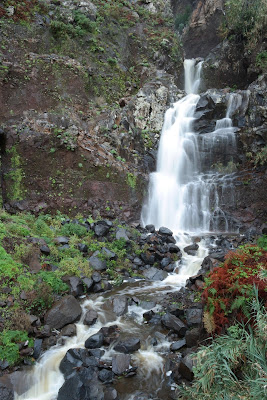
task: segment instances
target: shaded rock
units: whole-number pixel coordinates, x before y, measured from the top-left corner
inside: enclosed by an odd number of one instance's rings
[[[42,245],[41,247],[40,245],[40,250],[42,254],[47,255],[51,254],[50,253],[50,250],[48,246],[46,245]]]
[[[89,337],[85,342],[85,347],[88,348],[92,349],[101,347],[103,345],[104,337],[103,333],[101,332],[99,332]]]
[[[151,267],[143,272],[144,277],[150,280],[155,281],[159,280],[161,281],[165,279],[168,275],[169,274],[165,271],[163,271],[154,267]]]
[[[83,244],[79,243],[78,246],[77,245],[79,251],[83,253],[87,253],[88,251],[88,246],[85,244]]]
[[[168,246],[168,251],[171,253],[179,253],[181,252],[178,246],[172,243],[171,242]]]
[[[117,259],[117,255],[115,253],[104,247],[103,246],[101,253],[102,251],[102,253],[105,257],[106,258],[110,260],[115,260]]]
[[[158,233],[159,231],[159,234],[163,235],[172,236],[173,234],[173,232],[169,229],[165,227],[160,227]]]
[[[186,341],[187,340],[183,339],[172,343],[170,347],[170,350],[173,351],[177,351],[179,350],[186,345]]]
[[[71,337],[76,335],[77,331],[76,325],[74,324],[70,324],[68,325],[67,325],[62,329],[61,334],[62,336],[66,336]]]
[[[117,240],[122,239],[123,239],[127,242],[129,241],[129,237],[128,237],[126,229],[122,228],[120,228],[116,230],[116,238]]]
[[[92,268],[97,271],[101,271],[106,269],[107,267],[106,261],[101,259],[94,255],[89,258],[89,263]]]
[[[54,240],[57,245],[63,245],[61,246],[68,244],[69,244],[69,238],[62,236],[58,237],[57,236]]]
[[[129,354],[117,354],[112,357],[112,372],[117,375],[120,375],[124,373],[129,369],[130,365],[131,358]]]
[[[164,326],[169,329],[171,329],[176,332],[177,332],[180,337],[184,337],[187,330],[187,328],[183,322],[180,319],[173,315],[169,313],[167,313],[162,317],[161,321]]]
[[[140,343],[140,339],[138,338],[130,338],[122,341],[120,341],[115,345],[114,350],[119,352],[126,353],[131,353],[136,351],[140,349],[141,344]]]
[[[197,326],[202,324],[202,318],[203,310],[198,308],[191,308],[186,310],[186,319],[188,326]]]
[[[75,276],[69,278],[70,290],[71,294],[76,297],[84,294],[84,288],[83,283],[81,279]]]
[[[192,359],[190,355],[186,355],[181,361],[179,365],[178,371],[183,377],[189,381],[192,381],[194,377],[193,370],[193,363]]]
[[[81,359],[80,349],[72,349],[68,350],[63,358],[60,363],[59,367],[60,371],[64,374],[65,380],[68,375],[70,375],[74,372],[75,368],[82,367],[83,363]]]
[[[98,349],[89,349],[88,351],[89,355],[90,355],[96,358],[100,359],[105,353],[105,351],[97,348]]]
[[[107,387],[104,392],[104,400],[118,400],[119,398],[118,399],[118,394],[115,388],[111,387]]]
[[[110,227],[107,223],[107,222],[103,220],[101,221],[96,222],[94,226],[94,230],[95,234],[99,237],[104,236],[109,232]]]
[[[100,273],[96,272],[94,272],[91,277],[94,283],[99,283],[101,281],[101,277]]]
[[[42,344],[43,340],[41,339],[36,338],[34,341],[34,345],[33,358],[38,359],[41,353],[42,349]]]
[[[187,347],[193,347],[198,345],[200,339],[201,331],[199,328],[194,328],[192,329],[187,331],[185,335],[185,338]]]
[[[63,298],[54,304],[52,308],[48,311],[45,317],[45,323],[51,326],[52,328],[59,329],[68,324],[76,321],[80,318],[82,311],[81,307],[78,301],[72,295],[68,295]]]
[[[99,373],[98,377],[102,382],[107,383],[111,383],[113,379],[114,375],[115,374],[111,371],[106,369],[102,369]]]
[[[78,371],[66,380],[62,387],[59,389],[57,400],[103,400],[104,395],[103,390],[101,385],[97,383],[96,378],[97,377],[96,373],[92,374],[90,368],[83,368]]]
[[[0,377],[0,399],[3,400],[13,400],[14,398],[14,391],[9,385],[5,383],[4,379],[1,379]]]
[[[113,308],[113,312],[118,316],[124,315],[128,310],[128,300],[126,296],[117,296],[113,298],[112,302]]]
[[[150,225],[146,225],[145,228],[148,232],[153,233],[155,232],[155,226],[152,224],[148,224]]]
[[[144,320],[149,321],[152,319],[155,314],[153,310],[152,310],[145,312],[143,315]]]
[[[85,317],[83,322],[85,325],[89,325],[89,326],[94,324],[96,321],[98,317],[98,313],[97,312],[93,310],[90,310],[86,312]]]
[[[143,261],[138,257],[135,257],[133,261],[134,264],[138,266],[139,266],[143,265]]]
[[[162,268],[164,268],[168,266],[172,261],[173,260],[169,257],[164,257],[161,262],[160,264]]]
[[[192,256],[194,256],[196,253],[199,247],[200,246],[196,243],[193,244],[185,247],[184,250],[186,253]]]
[[[90,278],[82,278],[83,285],[85,286],[87,292],[89,292],[92,287],[94,283],[92,279]]]
[[[209,255],[209,257],[223,262],[226,254],[226,251],[225,251],[221,249],[219,249],[219,250],[211,252]]]

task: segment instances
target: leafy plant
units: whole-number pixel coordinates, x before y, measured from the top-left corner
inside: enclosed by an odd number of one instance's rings
[[[26,342],[29,338],[26,332],[25,331],[13,330],[4,330],[1,335],[0,340],[0,360],[6,360],[11,365],[17,363],[20,357],[19,354],[19,347],[18,343]],[[30,339],[29,345],[29,347],[33,347],[33,340]]]
[[[65,224],[61,229],[61,234],[65,236],[68,236],[75,235],[79,237],[85,236],[87,234],[87,230],[85,227],[78,224],[68,223],[69,224]]]

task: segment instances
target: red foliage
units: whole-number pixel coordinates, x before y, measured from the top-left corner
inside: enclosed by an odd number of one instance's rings
[[[267,304],[266,282],[260,278],[259,273],[261,269],[267,267],[267,252],[257,246],[247,246],[242,249],[229,252],[226,257],[223,265],[214,269],[208,276],[208,282],[203,292],[203,299],[206,303],[208,309],[213,316],[216,328],[216,333],[220,333],[224,327],[228,325],[233,317],[239,320],[246,318],[242,311],[242,307],[231,310],[234,301],[239,298],[249,299],[252,295],[253,288],[254,284],[258,290],[259,298]]]

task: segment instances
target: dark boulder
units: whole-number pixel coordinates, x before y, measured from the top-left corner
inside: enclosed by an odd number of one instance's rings
[[[112,299],[113,312],[118,316],[124,315],[128,310],[128,300],[126,296],[117,296]]]
[[[182,376],[183,377],[189,381],[192,381],[194,377],[193,370],[193,363],[192,359],[190,355],[186,355],[181,361],[178,368],[179,372]]]
[[[97,320],[98,316],[97,312],[93,310],[90,310],[86,312],[83,323],[86,325],[90,326],[94,324]]]
[[[111,387],[106,387],[104,391],[104,400],[119,400],[118,395],[118,394],[115,388]]]
[[[96,372],[92,372],[92,368],[82,368],[78,370],[73,375],[68,378],[60,389],[58,395],[57,400],[104,400],[104,394],[103,389],[101,384],[97,382],[97,376]]]
[[[114,350],[123,353],[131,353],[136,351],[140,349],[141,344],[140,343],[140,339],[138,338],[130,338],[120,341],[115,345]]]
[[[159,231],[159,234],[168,236],[172,236],[173,234],[173,232],[169,229],[165,227],[160,227],[158,233]]]
[[[98,256],[99,252],[95,252],[89,259],[89,263],[92,268],[96,271],[101,271],[106,269],[107,267],[106,261],[99,258]]]
[[[103,247],[101,252],[104,256],[106,259],[111,260],[115,260],[117,259],[117,255],[115,253],[108,249],[104,247]]]
[[[117,240],[123,239],[127,242],[129,242],[129,239],[126,229],[122,228],[118,228],[116,231],[116,235],[115,235]]]
[[[88,246],[85,244],[79,243],[77,247],[78,247],[78,250],[82,253],[87,253],[88,251]]]
[[[197,346],[200,340],[201,333],[201,329],[197,328],[193,328],[193,329],[187,331],[185,337],[187,347],[192,347]]]
[[[131,358],[129,354],[117,354],[112,357],[112,372],[117,375],[121,375],[127,371],[129,369],[130,365]]]
[[[96,235],[97,236],[99,237],[104,236],[109,232],[111,226],[106,222],[108,221],[103,220],[101,221],[99,221],[94,224],[94,228],[93,228]]]
[[[146,225],[145,228],[149,233],[154,233],[155,231],[155,226],[152,224],[148,224],[150,225]]]
[[[184,339],[182,339],[178,341],[172,343],[170,347],[170,350],[174,352],[179,350],[186,345],[186,340]]]
[[[54,240],[57,245],[64,245],[69,244],[69,239],[68,237],[60,236],[61,237],[56,237],[55,240]]]
[[[81,296],[84,294],[84,288],[82,280],[76,276],[74,276],[69,278],[70,289],[70,293],[74,296],[76,297]]]
[[[90,290],[92,287],[94,283],[92,279],[90,278],[82,278],[83,285],[84,285],[87,292],[90,292]]]
[[[99,332],[89,337],[85,342],[85,347],[88,348],[92,349],[101,347],[103,345],[104,337],[103,333],[101,332]]]
[[[193,244],[188,246],[187,245],[184,249],[184,251],[188,254],[192,256],[195,256],[197,251],[199,247],[200,246],[196,243]]]
[[[98,376],[99,380],[103,382],[104,383],[111,383],[113,379],[114,375],[114,373],[110,370],[104,368],[100,371]]]
[[[151,267],[143,272],[144,277],[148,279],[154,281],[158,281],[156,280],[162,281],[167,278],[168,274],[166,271],[161,270],[154,267]]]
[[[184,337],[187,330],[187,328],[183,322],[180,319],[173,315],[169,313],[166,313],[162,318],[161,320],[163,325],[167,328],[172,330],[178,333],[179,337]]]
[[[69,295],[64,297],[53,305],[53,306],[47,313],[45,317],[45,323],[55,329],[60,329],[64,326],[68,324],[72,323],[76,321],[80,318],[82,311],[81,307],[78,301],[77,301],[73,295]]]
[[[190,308],[186,310],[186,321],[188,326],[190,327],[194,326],[194,327],[198,326],[202,324],[202,318],[203,312],[202,308]]]
[[[46,255],[46,256],[50,254],[50,250],[48,246],[46,245],[42,245],[41,247],[40,245],[40,250],[42,254]]]
[[[4,377],[2,378],[0,378],[0,399],[3,400],[13,400],[14,398],[14,391],[11,386],[8,385],[5,381]]]
[[[77,329],[75,324],[68,324],[70,325],[66,325],[61,331],[61,335],[64,336],[66,336],[71,337],[76,335],[77,333]]]
[[[34,346],[33,357],[34,359],[38,359],[40,355],[42,350],[42,346],[43,340],[41,339],[36,338],[34,341]]]
[[[162,268],[164,268],[168,266],[172,261],[173,260],[169,257],[164,257],[161,262],[160,264]]]

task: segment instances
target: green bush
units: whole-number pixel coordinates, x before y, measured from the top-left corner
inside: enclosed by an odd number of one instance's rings
[[[175,29],[179,31],[180,32],[182,31],[184,27],[188,24],[190,17],[191,17],[192,9],[190,5],[188,5],[185,10],[184,13],[180,14],[179,14],[176,16],[174,26],[175,24]]]
[[[61,234],[65,236],[70,236],[75,235],[79,237],[85,236],[87,234],[87,230],[85,227],[78,224],[68,223],[69,224],[65,224],[61,229]]]
[[[50,286],[53,292],[59,294],[63,292],[68,291],[68,285],[61,280],[54,272],[50,271],[40,271],[38,274],[38,278],[39,276],[42,280],[44,282]]]
[[[4,330],[1,335],[0,338],[0,360],[6,360],[11,365],[13,365],[18,362],[20,357],[19,354],[19,348],[18,343],[25,342],[29,339],[29,347],[33,347],[33,340],[29,338],[26,332],[25,331],[13,330]]]
[[[267,361],[266,357],[267,345],[266,327],[267,325],[267,316],[266,309],[259,302],[256,289],[254,293],[255,297],[251,303],[251,325],[234,325],[229,329],[227,334],[214,339],[210,346],[202,346],[196,356],[196,366],[194,370],[195,379],[192,386],[180,390],[184,400],[194,399],[197,400],[235,400],[239,399],[248,400],[257,400],[265,398],[267,383]]]

